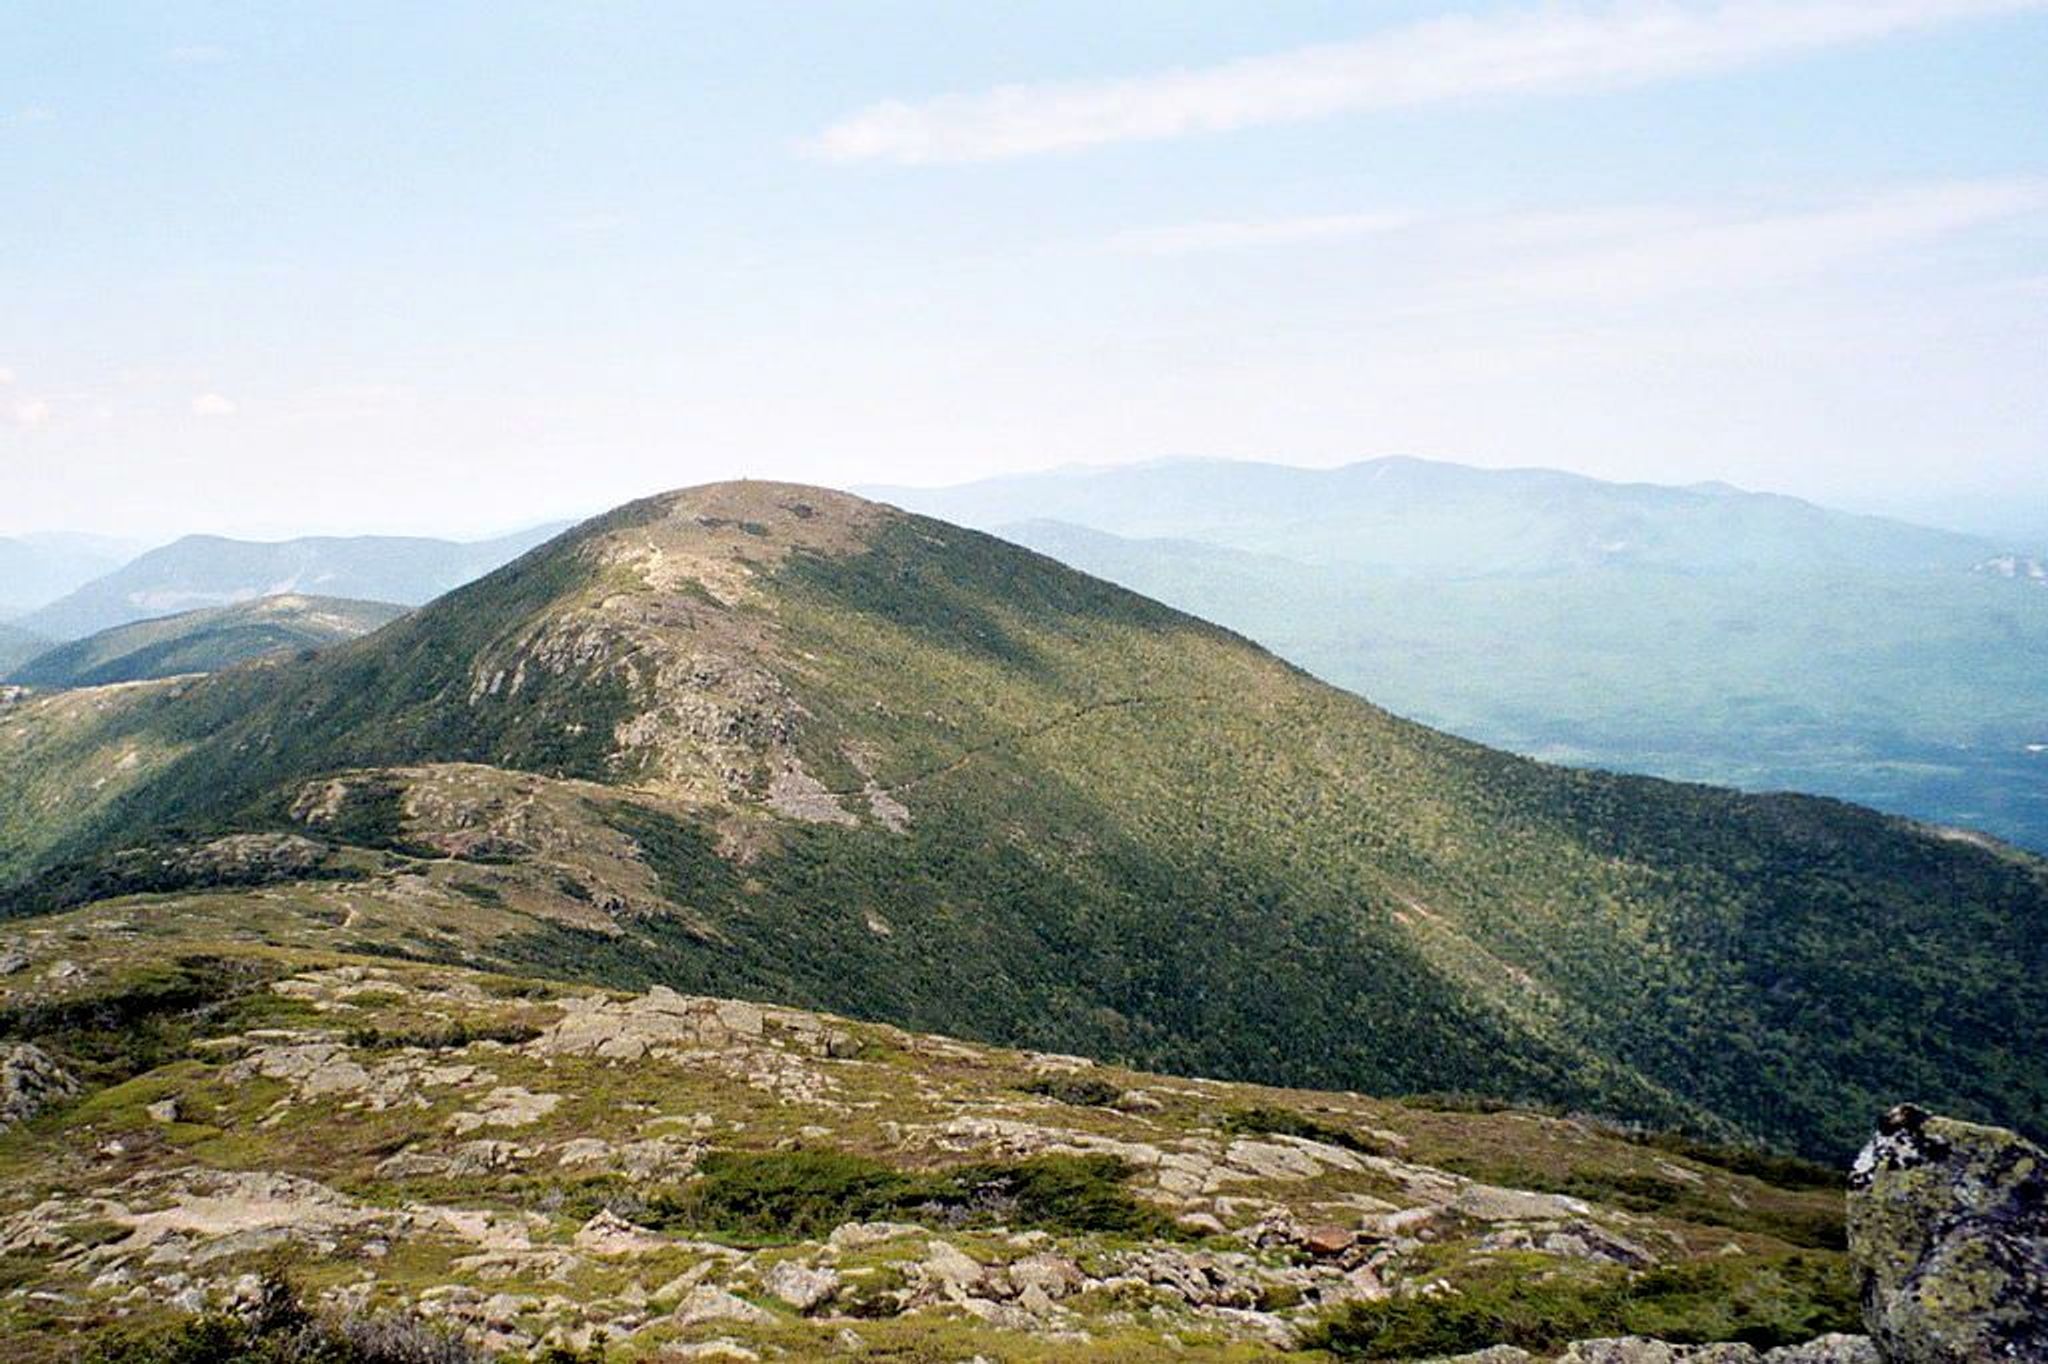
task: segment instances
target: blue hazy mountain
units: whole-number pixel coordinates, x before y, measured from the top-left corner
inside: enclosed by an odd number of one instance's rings
[[[113,570],[132,557],[142,546],[108,537],[66,533],[40,533],[14,537],[0,537],[0,619],[38,608]]]
[[[151,551],[13,622],[17,627],[57,641],[75,639],[136,621],[287,593],[419,605],[496,568],[555,535],[564,525],[549,523],[495,539],[472,542],[393,536],[313,537],[262,543],[207,535],[188,536]]]
[[[883,500],[980,525],[1067,563],[1238,630],[1313,672],[1405,715],[1495,745],[1552,760],[1762,789],[1811,790],[2048,849],[2048,590],[2024,569],[2039,560],[1987,539],[1730,488],[1617,484],[1547,471],[1488,471],[1397,458],[1325,472],[1200,460],[1019,477],[938,490],[872,489]]]

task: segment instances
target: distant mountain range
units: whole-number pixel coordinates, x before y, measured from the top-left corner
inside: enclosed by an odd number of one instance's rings
[[[2048,594],[2035,591],[2030,557],[1986,540],[1729,488],[1613,484],[1547,471],[1487,471],[1404,459],[1323,471],[1196,461],[1001,479],[949,489],[871,489],[896,505],[960,518],[1248,635],[1315,673],[1403,714],[1491,744],[1554,760],[1767,790],[1811,790],[2048,849],[2048,760],[2033,746],[2048,740]]]
[[[44,533],[11,538],[0,536],[0,619],[46,604],[130,560],[141,546],[107,537],[62,533]]]
[[[1721,483],[1685,486],[1608,482],[1549,469],[1491,470],[1394,456],[1326,470],[1234,461],[1184,460],[1005,477],[946,488],[863,487],[862,495],[984,529],[1038,519],[1063,521],[1135,539],[1174,538],[1281,556],[1298,562],[1445,577],[1557,574],[1595,569],[1660,569],[1690,573],[1789,570],[1965,570],[2009,546],[1968,535],[1827,509],[1792,497],[1746,492]]]
[[[316,537],[262,543],[207,535],[188,536],[148,552],[15,620],[13,625],[49,639],[72,640],[127,623],[290,592],[416,606],[493,569],[560,532],[560,522],[477,543],[390,536]]]
[[[365,634],[404,614],[406,608],[386,603],[286,594],[131,623],[48,649],[0,676],[9,683],[48,688],[91,686],[208,672],[275,654],[320,647]]]

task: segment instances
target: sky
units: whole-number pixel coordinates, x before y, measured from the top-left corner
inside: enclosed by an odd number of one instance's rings
[[[361,531],[484,534],[714,478],[934,484],[1043,467],[1195,455],[1329,465],[1391,453],[1675,483],[1712,479],[1958,524],[2048,512],[2048,0],[1559,0],[1488,3],[1136,0],[1002,4],[578,0],[300,4],[12,0],[0,9],[0,534],[62,529],[144,537]]]

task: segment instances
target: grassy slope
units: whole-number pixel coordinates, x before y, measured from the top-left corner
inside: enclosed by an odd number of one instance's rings
[[[120,626],[47,650],[16,669],[8,681],[44,688],[95,686],[214,671],[276,653],[317,648],[369,633],[401,615],[405,608],[377,602],[290,595],[257,599],[230,607],[210,608]]]
[[[1248,635],[1320,676],[1416,719],[1489,744],[1561,761],[1760,789],[1819,792],[2048,849],[2048,757],[2026,746],[2047,741],[2048,682],[2034,661],[2048,651],[2048,591],[1968,572],[1784,569],[1697,573],[1623,567],[1527,576],[1400,577],[1334,565],[1315,565],[1188,542],[1128,540],[1052,523],[1005,527],[1004,536]]]
[[[1123,1359],[1174,1356],[1215,1361],[1275,1357],[1255,1333],[1157,1294],[1100,1291],[1068,1299],[1059,1320],[1026,1330],[930,1305],[903,1311],[870,1291],[900,1282],[936,1235],[993,1264],[1049,1249],[1109,1277],[1139,1251],[1244,1253],[1269,1208],[1303,1225],[1356,1224],[1366,1209],[1441,1204],[1453,1191],[1440,1172],[1586,1198],[1590,1208],[1518,1214],[1513,1224],[1439,1211],[1417,1240],[1376,1256],[1380,1278],[1399,1292],[1441,1279],[1469,1293],[1493,1293],[1504,1269],[1548,1285],[1524,1318],[1582,1334],[1651,1325],[1677,1339],[1713,1339],[1768,1328],[1793,1341],[1854,1317],[1842,1260],[1839,1186],[1785,1169],[1746,1170],[1726,1153],[1659,1149],[1583,1123],[1523,1113],[1451,1113],[1358,1097],[1175,1080],[1101,1067],[1080,1076],[1108,1096],[1143,1090],[1147,1105],[1126,1110],[1045,1096],[1046,1079],[1073,1078],[1071,1063],[837,1020],[770,1014],[763,1036],[625,1064],[519,1046],[559,1021],[568,991],[548,983],[334,952],[324,914],[298,891],[125,901],[17,925],[9,939],[35,966],[0,981],[0,1044],[30,1037],[85,1080],[88,1093],[0,1136],[0,1230],[29,1223],[39,1232],[0,1266],[1,1296],[0,1335],[30,1364],[77,1359],[82,1345],[125,1327],[173,1358],[164,1275],[211,1288],[285,1265],[310,1296],[343,1287],[380,1312],[473,1288],[469,1318],[491,1294],[513,1294],[513,1320],[532,1334],[576,1319],[649,1321],[647,1333],[613,1332],[612,1361],[653,1358],[672,1343],[727,1334],[804,1359],[823,1356],[852,1315],[875,1357],[910,1361]],[[962,1115],[1017,1124],[1064,1144],[1105,1141],[1218,1157],[1289,1122],[1372,1160],[1326,1148],[1302,1170],[1232,1177],[1207,1192],[1168,1191],[1145,1165],[1095,1181],[1089,1202],[996,1210],[1011,1228],[1038,1227],[1034,1243],[912,1197],[883,1205],[827,1177],[838,1167],[914,1193],[960,1169],[1018,1161],[1003,1139],[958,1131]],[[208,1171],[286,1173],[353,1202],[368,1224],[325,1232],[309,1217],[281,1235],[232,1234],[225,1218],[153,1254],[149,1238],[123,1239],[141,1211],[169,1206]],[[234,1062],[285,1040],[332,1045],[384,1094],[239,1075]],[[1511,1225],[1534,1225],[1537,1244],[1557,1225],[1623,1237],[1664,1266],[1643,1277],[1561,1252],[1502,1253],[1487,1242]],[[662,1321],[679,1274],[705,1275],[770,1309],[758,1323]],[[784,1259],[833,1265],[844,1285],[823,1319],[805,1319],[761,1290],[768,1268]],[[600,1207],[652,1228],[658,1247],[621,1258],[584,1252],[574,1233]],[[818,1244],[834,1224],[883,1214],[929,1228],[860,1254],[832,1255]],[[501,1085],[555,1097],[537,1118],[470,1131],[453,1121]],[[1459,1298],[1402,1297],[1404,1328],[1456,1341]],[[481,1255],[469,1232],[491,1218],[517,1228],[534,1253]],[[1588,1320],[1576,1308],[1625,1284],[1635,1313]],[[1202,1242],[1164,1217],[1213,1210],[1230,1232]],[[566,1152],[595,1140],[653,1166],[627,1176],[628,1159],[574,1162]],[[1306,1327],[1328,1312],[1296,1294],[1266,1303]],[[1277,1275],[1307,1262],[1300,1253],[1269,1247],[1249,1273]],[[1701,1276],[1712,1300],[1684,1303],[1666,1291]],[[475,1162],[476,1138],[499,1138],[491,1160]],[[1666,1298],[1683,1318],[1642,1318]],[[1052,1324],[1089,1333],[1041,1339]],[[737,1160],[752,1182],[719,1176]]]
[[[1854,1142],[1878,1106],[1905,1096],[2025,1126],[2042,1122],[2048,895],[2039,864],[1827,801],[1771,798],[1547,768],[1429,732],[1316,682],[1232,636],[987,537],[805,493],[829,510],[815,519],[788,511],[793,490],[756,486],[636,505],[389,628],[313,662],[225,676],[108,718],[93,740],[186,748],[112,802],[23,844],[77,856],[151,826],[278,823],[300,778],[342,768],[460,759],[657,790],[599,816],[632,836],[688,918],[646,922],[624,938],[544,927],[513,948],[531,964],[601,979],[756,994],[979,1037],[1086,1051],[1159,1067],[1375,1090],[1474,1089],[1674,1121],[1721,1122],[1832,1155]],[[674,780],[616,745],[621,725],[677,699],[660,680],[671,663],[705,677],[704,655],[769,671],[795,708],[721,711],[719,725],[772,735],[724,798],[656,799]],[[855,813],[872,779],[909,809],[908,830],[773,818],[757,796],[792,757]],[[753,565],[732,606],[688,582],[651,595],[616,550],[645,541],[669,555]],[[740,505],[747,535],[695,527],[705,500]],[[524,682],[495,694],[477,684],[508,669]]]

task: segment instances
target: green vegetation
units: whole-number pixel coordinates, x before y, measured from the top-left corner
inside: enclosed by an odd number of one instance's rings
[[[1140,1203],[1123,1187],[1130,1170],[1115,1158],[1100,1156],[1043,1156],[1021,1161],[967,1165],[929,1173],[913,1172],[853,1154],[815,1149],[770,1152],[714,1151],[700,1163],[698,1178],[672,1195],[652,1202],[655,1224],[763,1242],[819,1239],[844,1222],[904,1219],[955,1227],[1005,1225],[1013,1228],[1155,1236],[1171,1234],[1169,1219]]]
[[[1072,1075],[1061,1074],[1037,1078],[1019,1087],[1024,1092],[1045,1096],[1066,1104],[1085,1107],[1111,1105],[1123,1094],[1119,1087],[1098,1076],[1084,1074]]]
[[[418,1048],[432,1050],[458,1050],[480,1040],[514,1046],[524,1044],[539,1036],[542,1029],[533,1024],[517,1020],[494,1020],[474,1023],[457,1020],[431,1022],[396,1028],[366,1027],[352,1030],[347,1034],[349,1045],[371,1050]]]
[[[560,853],[494,865],[488,900],[435,881],[420,915],[471,914],[497,938],[389,932],[378,950],[485,962],[536,974],[768,999],[1143,1067],[1334,1089],[1473,1092],[1840,1158],[1886,1104],[1912,1095],[1962,1115],[2041,1129],[2048,1114],[2048,876],[2038,862],[1825,800],[1759,796],[1545,767],[1410,725],[1303,675],[1227,633],[995,539],[818,492],[747,483],[627,507],[380,631],[311,659],[168,686],[94,713],[34,702],[0,736],[0,901],[33,908],[48,869],[183,832],[287,828],[306,783],[343,771],[366,792],[335,835],[405,852],[404,767],[459,762],[611,785],[617,799],[575,788],[587,817]],[[777,815],[767,793],[799,766],[825,819]],[[648,547],[683,585],[646,586]],[[596,855],[629,839],[640,865]],[[621,932],[591,924],[598,905],[620,916]]]
[[[2048,797],[2038,743],[2048,686],[2034,661],[2048,653],[2048,597],[2035,586],[1970,571],[2006,545],[1749,494],[1593,482],[1540,471],[1485,471],[1409,462],[1375,462],[1348,472],[1197,466],[1007,481],[1000,487],[891,495],[886,500],[983,527],[1184,610],[1238,629],[1303,667],[1405,715],[1491,745],[1571,763],[1769,790],[1812,791],[1987,832],[2048,852]]]
[[[273,1274],[264,1280],[259,1295],[245,1314],[215,1313],[189,1319],[167,1328],[159,1324],[97,1343],[84,1355],[84,1364],[483,1364],[484,1356],[460,1340],[414,1319],[390,1316],[320,1317],[304,1306],[290,1280]]]
[[[205,609],[122,625],[47,650],[15,668],[6,681],[47,688],[94,686],[214,671],[272,655],[320,648],[367,633],[402,615],[405,608],[377,602],[288,595],[261,598],[232,606]]]
[[[1225,1114],[1218,1125],[1226,1132],[1259,1135],[1285,1135],[1324,1143],[1364,1154],[1386,1154],[1378,1146],[1348,1127],[1335,1124],[1289,1109],[1262,1105],[1232,1110]]]
[[[249,1003],[280,971],[250,958],[186,955],[139,969],[115,980],[72,995],[0,1005],[0,1040],[34,1040],[96,1085],[112,1084],[187,1056],[195,1039],[228,1030],[243,1019],[233,1012],[238,1004]]]
[[[1835,1204],[1823,1211],[1808,1207],[1786,1210],[1769,1206],[1747,1208],[1705,1199],[1693,1182],[1664,1174],[1575,1167],[1559,1171],[1530,1162],[1511,1160],[1475,1160],[1450,1156],[1444,1167],[1487,1182],[1562,1194],[1640,1212],[1651,1212],[1770,1235],[1795,1246],[1839,1250],[1847,1244],[1842,1208]],[[1790,1187],[1812,1188],[1810,1168],[1802,1162]]]
[[[1860,1331],[1860,1315],[1850,1271],[1838,1257],[1793,1256],[1759,1262],[1707,1261],[1628,1274],[1617,1271],[1578,1277],[1540,1272],[1536,1266],[1502,1265],[1443,1294],[1406,1296],[1349,1305],[1314,1328],[1306,1343],[1348,1359],[1403,1359],[1458,1354],[1502,1343],[1537,1352],[1553,1352],[1574,1340],[1636,1334],[1675,1343],[1740,1342],[1763,1348],[1802,1343],[1829,1331]]]

